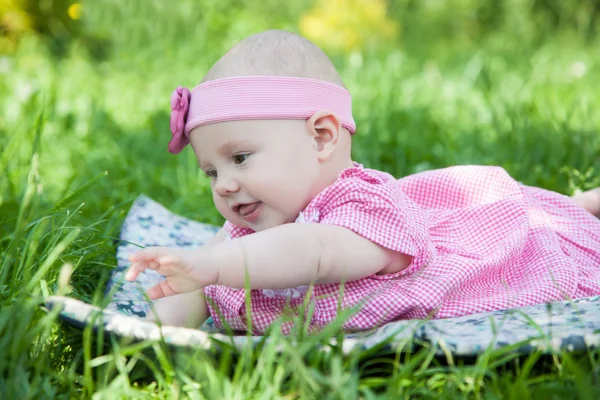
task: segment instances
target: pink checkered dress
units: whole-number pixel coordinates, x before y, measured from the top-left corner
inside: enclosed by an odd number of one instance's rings
[[[336,317],[341,293],[341,308],[355,307],[359,309],[343,325],[348,330],[369,329],[397,319],[444,318],[600,294],[600,221],[558,193],[523,185],[513,179],[500,167],[460,166],[420,173],[397,180],[391,175],[356,165],[341,174],[337,181],[318,195],[298,217],[297,223],[319,223],[343,226],[384,247],[413,256],[413,263],[400,273],[377,275],[346,283],[342,292],[339,284],[315,285],[310,300],[314,306],[311,322],[313,329],[325,326]],[[255,333],[263,333],[271,323],[285,312],[297,313],[305,299],[307,287],[299,287],[285,290],[252,290],[250,294],[252,326]],[[214,285],[205,288],[211,314],[218,327],[225,322],[235,330],[247,330],[245,291]],[[225,228],[233,239],[253,232],[226,222]]]

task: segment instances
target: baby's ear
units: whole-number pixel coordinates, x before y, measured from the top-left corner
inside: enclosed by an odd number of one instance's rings
[[[342,128],[340,119],[332,112],[327,110],[319,110],[311,117],[306,122],[308,130],[315,142],[319,154],[319,158],[322,162],[328,160],[338,146]]]

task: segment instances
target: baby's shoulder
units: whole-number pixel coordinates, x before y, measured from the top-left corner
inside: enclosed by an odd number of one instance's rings
[[[375,195],[391,191],[394,192],[400,190],[397,179],[385,172],[377,170],[365,168],[360,164],[354,162],[354,167],[346,169],[341,173],[336,181],[322,192],[324,194],[330,194],[351,193],[369,195]]]
[[[335,184],[342,185],[346,185],[354,183],[364,185],[385,185],[391,182],[395,182],[395,178],[391,175],[382,171],[372,169],[364,168],[362,164],[354,163],[353,167],[344,170],[339,176]]]
[[[307,208],[310,211],[317,209],[321,211],[325,211],[349,203],[358,202],[364,205],[382,203],[392,203],[397,204],[403,196],[402,191],[396,178],[389,174],[384,172],[371,169],[366,169],[362,165],[355,163],[354,167],[346,169],[341,173],[336,181],[321,192],[313,199]]]

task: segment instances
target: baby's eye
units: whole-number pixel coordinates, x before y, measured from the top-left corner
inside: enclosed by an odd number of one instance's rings
[[[207,176],[212,179],[216,179],[217,177],[217,171],[215,169],[212,169],[204,171]]]
[[[245,153],[239,153],[241,154],[236,154],[232,156],[232,159],[235,164],[240,164],[244,162],[249,156],[251,154]]]

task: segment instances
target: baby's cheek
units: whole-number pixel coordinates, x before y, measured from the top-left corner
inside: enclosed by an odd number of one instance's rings
[[[225,219],[229,220],[233,213],[232,212],[223,199],[218,196],[213,196],[213,199],[215,206],[219,212]]]
[[[219,197],[214,197],[214,202],[216,207],[219,212],[226,220],[235,225],[239,227],[245,228],[249,227],[247,223],[238,214],[233,212],[224,200]]]

